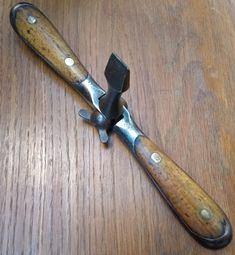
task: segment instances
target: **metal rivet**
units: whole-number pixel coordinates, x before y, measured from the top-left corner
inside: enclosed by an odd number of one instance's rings
[[[154,162],[158,164],[159,163],[161,162],[161,158],[159,154],[155,152],[153,154],[152,152],[151,158]]]
[[[208,209],[204,208],[200,211],[200,213],[201,217],[205,220],[210,220],[212,218],[212,214],[211,213]]]
[[[66,58],[65,60],[65,64],[68,66],[72,66],[74,64],[74,60],[71,58]]]
[[[36,19],[35,17],[30,15],[29,17],[28,15],[27,21],[31,24],[35,24],[37,20]]]

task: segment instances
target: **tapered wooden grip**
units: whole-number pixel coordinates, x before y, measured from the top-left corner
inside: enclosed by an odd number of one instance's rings
[[[28,3],[20,3],[11,9],[10,16],[10,20],[12,25],[14,29],[25,42],[39,55],[57,72],[67,81],[72,84],[74,83],[83,81],[87,77],[87,72],[83,66],[68,45],[64,40],[57,30],[44,14],[34,6]]]
[[[170,159],[153,143],[146,136],[139,136],[135,141],[135,145],[134,145],[136,156],[156,185],[170,206],[185,226],[196,239],[206,246],[212,248],[221,248],[228,244],[232,237],[232,231],[230,223],[224,212],[222,210],[196,182],[191,178],[174,162]]]

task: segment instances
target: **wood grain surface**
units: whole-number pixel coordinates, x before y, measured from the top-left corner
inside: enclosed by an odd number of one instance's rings
[[[35,7],[29,4],[19,4],[14,7],[10,16],[11,25],[19,36],[41,57],[60,75],[69,83],[81,82],[85,80],[87,76],[87,72],[76,56],[72,51],[69,45],[64,40],[62,36],[53,25],[49,19],[39,10]],[[28,20],[29,17],[35,17],[35,23],[31,24]],[[73,63],[67,65],[65,59],[72,59]]]
[[[11,28],[8,15],[11,7],[18,1],[0,0],[0,143],[0,254],[43,254],[116,255],[177,255],[216,254],[229,255],[235,254],[235,241],[222,250],[214,251],[203,248],[188,234],[169,209],[136,161],[114,134],[108,149],[100,143],[96,130],[83,122],[78,115],[79,109],[88,107],[78,95],[70,88],[22,42]],[[111,52],[117,52],[129,66],[131,71],[131,86],[125,97],[136,121],[150,138],[171,157],[211,195],[227,214],[233,226],[235,225],[235,105],[235,0],[121,0],[83,1],[77,0],[57,1],[36,0],[31,2],[37,6],[50,18],[90,73],[103,87],[107,88],[103,72]]]
[[[189,177],[179,166],[162,151],[146,136],[138,136],[135,141],[135,150],[137,158],[148,174],[152,179],[154,183],[168,203],[171,208],[181,221],[191,232],[194,237],[207,247],[214,247],[219,248],[223,247],[231,241],[231,232],[232,232],[230,223],[223,211],[194,180]],[[206,215],[202,213],[206,211]]]

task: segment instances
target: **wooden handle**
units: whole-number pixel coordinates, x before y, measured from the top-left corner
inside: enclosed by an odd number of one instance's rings
[[[33,5],[28,3],[19,3],[11,9],[10,16],[11,25],[14,29],[25,42],[40,56],[58,73],[67,81],[72,84],[83,81],[87,77],[87,72],[83,66],[68,45],[64,40],[57,30],[45,15]]]
[[[229,221],[222,209],[213,201],[205,191],[174,162],[153,143],[146,136],[140,136],[136,138],[134,146],[137,159],[139,160],[161,193],[175,213],[193,236],[204,245],[211,248],[221,248],[227,245],[230,241],[232,237],[232,229]]]

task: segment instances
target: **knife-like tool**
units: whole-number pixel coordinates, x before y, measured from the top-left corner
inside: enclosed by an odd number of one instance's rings
[[[94,125],[98,130],[101,142],[107,143],[110,131],[115,132],[127,146],[145,170],[170,207],[193,237],[203,245],[209,248],[221,248],[227,245],[232,238],[232,227],[226,215],[206,192],[140,130],[134,121],[127,107],[127,103],[120,95],[129,88],[129,69],[117,55],[112,54],[105,70],[105,75],[109,85],[107,93],[98,85],[80,62],[68,45],[53,25],[41,11],[31,4],[27,3],[19,3],[12,8],[10,14],[10,21],[12,26],[16,32],[24,41],[29,46],[42,58],[92,106],[94,111],[80,110],[80,116],[90,123]]]

